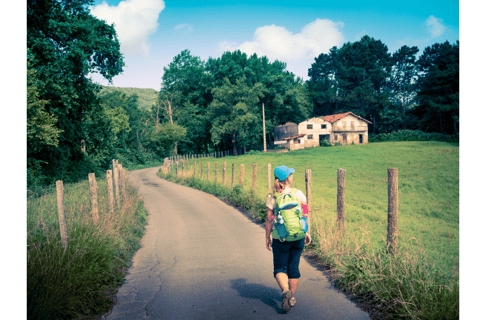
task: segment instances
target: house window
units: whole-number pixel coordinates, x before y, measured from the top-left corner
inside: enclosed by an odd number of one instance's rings
[[[313,129],[313,124],[307,124],[307,129]]]
[[[326,124],[322,124],[321,127],[321,129],[326,129]]]
[[[335,141],[339,140],[338,139],[338,135],[335,135]]]
[[[313,134],[311,134],[307,136],[307,139],[313,139]]]
[[[300,139],[295,139],[294,142],[296,144],[300,144],[300,142],[301,144]]]
[[[351,121],[350,126],[353,127],[355,126],[354,121]]]

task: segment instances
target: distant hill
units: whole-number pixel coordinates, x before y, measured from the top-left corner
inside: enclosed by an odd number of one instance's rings
[[[126,95],[130,95],[137,94],[139,104],[139,108],[143,108],[150,109],[156,102],[158,91],[153,89],[131,88],[127,88],[107,86],[102,86],[101,93],[106,92],[119,91],[126,94]]]

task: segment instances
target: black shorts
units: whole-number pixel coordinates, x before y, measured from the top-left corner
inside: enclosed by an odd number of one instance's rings
[[[277,273],[286,273],[289,279],[296,279],[300,278],[299,266],[300,258],[304,248],[305,242],[304,238],[296,241],[288,242],[286,241],[282,242],[277,239],[273,239],[272,244],[273,257],[274,269],[274,278]]]

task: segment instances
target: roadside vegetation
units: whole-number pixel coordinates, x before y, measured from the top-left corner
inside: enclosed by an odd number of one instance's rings
[[[272,169],[281,164],[295,168],[293,186],[305,192],[304,174],[306,169],[312,169],[312,221],[313,245],[309,250],[330,273],[334,280],[333,284],[361,300],[374,318],[439,319],[458,319],[459,315],[459,148],[457,143],[431,142],[386,142],[326,148],[313,148],[278,154],[257,152],[235,157],[197,159],[197,177],[175,178],[175,174],[158,173],[162,177],[211,193],[249,212],[253,217],[263,221],[265,216],[264,199],[267,193],[267,164],[271,163]],[[387,168],[398,167],[399,177],[399,254],[394,256],[386,252],[388,198],[387,193]],[[346,229],[344,237],[340,237],[336,230],[337,168],[346,168]],[[237,185],[231,189],[232,162],[236,164],[235,181],[239,181],[239,164],[245,164],[245,182],[243,187]],[[255,195],[251,195],[251,167],[252,163],[257,163],[257,185]],[[206,171],[206,163],[211,162],[210,182],[200,178],[200,164],[203,160]],[[224,160],[227,164],[226,186],[221,186],[221,170]],[[218,184],[214,184],[214,162],[218,162],[219,171]],[[193,161],[189,172],[193,175]]]
[[[45,188],[29,191],[27,201],[27,311],[28,319],[92,319],[97,315],[108,311],[114,302],[117,287],[123,283],[125,272],[135,251],[139,248],[147,218],[147,214],[136,190],[127,183],[127,195],[121,207],[109,213],[107,198],[107,188],[105,179],[97,179],[98,193],[99,221],[97,225],[93,224],[90,205],[89,182],[85,181],[64,185],[64,198],[68,241],[67,250],[63,248],[59,228],[55,188]]]

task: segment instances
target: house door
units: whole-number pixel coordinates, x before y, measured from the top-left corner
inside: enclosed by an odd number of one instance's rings
[[[343,134],[343,141],[342,145],[347,145],[347,135],[345,134]]]
[[[362,144],[363,144],[363,134],[359,134],[359,143]]]

